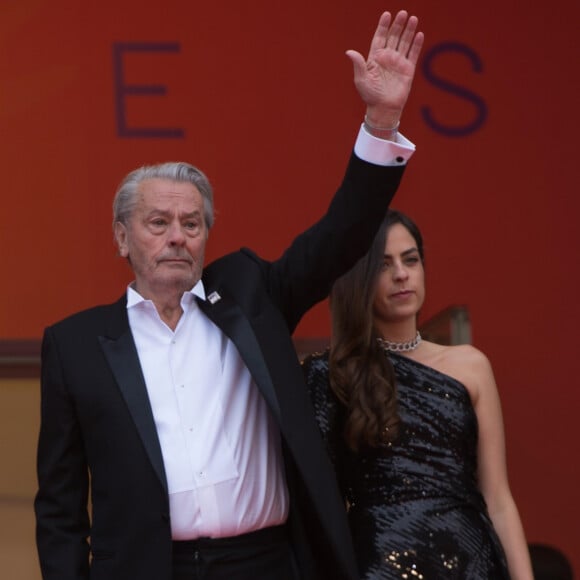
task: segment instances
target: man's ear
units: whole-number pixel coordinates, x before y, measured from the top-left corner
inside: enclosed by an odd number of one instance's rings
[[[114,224],[114,234],[115,238],[118,248],[120,256],[126,258],[129,256],[128,239],[128,235],[126,225],[118,221]]]

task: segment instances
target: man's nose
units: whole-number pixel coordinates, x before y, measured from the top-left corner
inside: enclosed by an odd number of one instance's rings
[[[168,229],[168,243],[171,245],[184,245],[186,238],[182,225],[176,222],[172,222]]]

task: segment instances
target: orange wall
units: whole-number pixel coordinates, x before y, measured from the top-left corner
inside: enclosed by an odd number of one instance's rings
[[[293,2],[197,3],[190,0],[102,2],[21,0],[0,5],[0,163],[3,169],[3,218],[0,230],[0,258],[4,274],[0,304],[1,338],[39,338],[45,325],[75,310],[118,297],[131,276],[115,252],[110,231],[110,208],[113,191],[124,173],[143,163],[185,158],[205,170],[215,185],[218,220],[210,238],[209,258],[246,244],[271,257],[278,255],[298,229],[307,226],[323,209],[340,177],[363,111],[352,85],[350,65],[343,52],[350,47],[365,51],[380,10],[391,7],[375,1]],[[579,52],[575,28],[580,15],[579,3],[569,0],[556,9],[522,8],[515,2],[471,3],[455,0],[443,3],[423,0],[400,4],[419,15],[427,38],[421,68],[402,125],[403,132],[419,146],[394,205],[411,213],[423,228],[427,243],[429,295],[424,314],[427,318],[453,302],[468,305],[472,318],[474,343],[491,357],[504,403],[511,480],[529,539],[556,544],[569,554],[580,572],[576,455],[578,436],[572,427],[580,407],[574,348],[580,317],[575,294],[579,284],[576,227],[579,211],[576,174],[578,127]],[[298,331],[302,337],[328,334],[328,318],[324,304],[310,313]],[[127,85],[166,87],[165,95],[126,95]],[[151,138],[154,129],[176,129],[177,135]],[[123,123],[115,114],[119,102],[126,106]],[[144,43],[146,50],[139,52],[123,43]],[[123,62],[123,75],[115,80],[115,63]],[[126,48],[115,62],[115,48]]]

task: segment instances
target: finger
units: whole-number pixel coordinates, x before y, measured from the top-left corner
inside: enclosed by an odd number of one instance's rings
[[[409,52],[410,48],[413,43],[417,31],[418,23],[418,18],[415,16],[411,16],[408,20],[400,38],[398,48],[399,52],[406,56]]]
[[[405,23],[407,23],[408,13],[404,10],[400,10],[397,14],[394,19],[388,32],[385,46],[396,50],[398,49],[403,31],[406,30]],[[410,17],[416,19],[416,17]],[[416,27],[416,21],[414,26]]]
[[[407,59],[415,65],[418,61],[419,55],[421,51],[422,47],[424,43],[424,34],[421,32],[417,32],[409,49]]]
[[[369,57],[377,51],[384,48],[386,44],[389,32],[389,28],[391,21],[391,16],[390,12],[384,12],[381,16],[375,32],[371,42],[369,53]]]

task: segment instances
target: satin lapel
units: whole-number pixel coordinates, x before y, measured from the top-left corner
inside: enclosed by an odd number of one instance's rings
[[[167,491],[167,485],[161,449],[154,421],[153,415],[136,348],[128,324],[125,308],[114,322],[116,329],[108,337],[100,336],[99,340],[106,358],[129,409],[150,460],[164,489]],[[120,330],[121,334],[117,335]]]
[[[254,380],[268,404],[276,420],[281,424],[281,417],[278,399],[259,344],[249,321],[237,304],[220,290],[219,293],[211,293],[208,297],[218,296],[216,301],[197,299],[200,309],[213,322],[231,339],[249,370]]]

